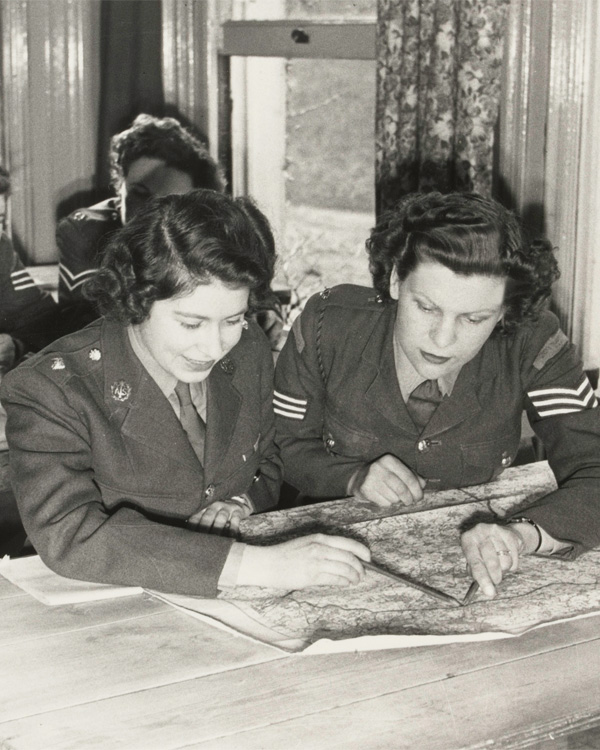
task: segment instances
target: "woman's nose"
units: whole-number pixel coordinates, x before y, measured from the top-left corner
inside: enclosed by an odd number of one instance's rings
[[[456,340],[456,324],[454,320],[447,318],[449,319],[439,318],[433,325],[430,331],[430,338],[439,350],[443,350],[452,345]]]
[[[201,340],[198,342],[197,347],[201,352],[204,355],[215,361],[221,359],[225,351],[219,326],[210,326],[203,331]]]

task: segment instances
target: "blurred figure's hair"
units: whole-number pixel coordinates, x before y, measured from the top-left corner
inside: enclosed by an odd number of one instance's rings
[[[147,157],[161,159],[168,166],[179,170],[189,175],[195,188],[204,188],[221,191],[225,188],[225,181],[221,170],[204,145],[175,119],[170,117],[159,118],[146,114],[139,114],[130,127],[112,137],[110,147],[110,160],[111,184],[117,193],[133,162],[142,157]]]

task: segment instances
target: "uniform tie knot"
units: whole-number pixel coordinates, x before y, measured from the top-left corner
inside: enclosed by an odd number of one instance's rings
[[[443,397],[436,380],[425,380],[412,391],[406,403],[407,409],[415,425],[421,430],[426,426]]]

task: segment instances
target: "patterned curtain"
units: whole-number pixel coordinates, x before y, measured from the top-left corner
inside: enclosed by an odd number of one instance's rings
[[[490,196],[492,189],[494,131],[497,123],[501,83],[505,22],[510,0],[378,0],[376,149],[378,209],[385,209],[406,193],[419,190],[472,190]]]

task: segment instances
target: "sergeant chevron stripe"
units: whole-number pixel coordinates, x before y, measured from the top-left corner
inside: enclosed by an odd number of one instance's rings
[[[77,274],[72,274],[67,267],[59,263],[59,275],[62,281],[71,292],[75,289],[83,284],[87,279],[96,274],[97,269],[88,269]]]
[[[34,280],[26,269],[22,269],[12,272],[10,275],[11,280],[14,291],[20,291],[37,286]]]
[[[585,409],[597,407],[598,403],[588,378],[585,375],[577,389],[554,387],[528,391],[528,395],[536,409],[540,417],[547,417],[581,411]]]
[[[276,390],[274,392],[273,407],[275,413],[281,416],[293,419],[303,420],[306,415],[308,401],[305,399],[300,399],[287,396]]]

